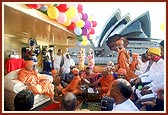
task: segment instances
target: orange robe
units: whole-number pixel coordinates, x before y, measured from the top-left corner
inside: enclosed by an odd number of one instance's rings
[[[126,76],[126,80],[128,80],[128,82],[131,78],[131,76],[129,76],[130,72],[129,63],[130,65],[130,57],[128,51],[124,48],[120,50],[119,49],[118,56],[118,62],[117,67],[118,65],[118,70],[117,70],[118,72],[119,68],[122,68],[126,70],[127,71]]]
[[[134,59],[130,65],[130,68],[128,74],[129,78],[126,79],[129,81],[133,78],[139,77],[135,74],[135,70],[137,70],[138,60],[136,58],[135,61]]]
[[[30,84],[32,85],[28,85],[28,88],[33,91],[34,94],[45,94],[49,97],[52,98],[54,95],[54,86],[49,79],[48,80],[46,76],[42,76],[41,74],[41,76],[34,71],[29,71],[24,68],[19,71],[18,72],[18,78],[16,78],[26,84]]]
[[[130,61],[129,63],[130,58],[128,53],[126,49],[125,48],[121,49],[118,53],[118,66],[119,68],[117,69],[122,68],[128,70],[129,66]]]
[[[68,86],[62,90],[62,93],[65,94],[68,92],[70,92],[76,95],[77,94],[81,94],[82,93],[81,86],[81,78],[78,76],[74,76],[74,77]]]
[[[138,63],[138,59],[134,59],[131,63],[130,65],[130,69],[134,71],[137,70]]]
[[[127,72],[126,76],[126,80],[130,82],[131,79],[137,77],[137,75],[135,75],[134,70],[133,72],[130,66],[130,61],[129,63],[130,57],[128,51],[124,48],[120,50],[118,54],[118,70],[120,68],[124,68]],[[135,64],[132,64],[132,66],[135,66]]]
[[[112,83],[115,79],[112,75],[108,75],[107,77],[101,77],[100,79],[101,89],[101,91],[102,89],[101,94],[104,95],[108,92],[109,88],[110,87]]]

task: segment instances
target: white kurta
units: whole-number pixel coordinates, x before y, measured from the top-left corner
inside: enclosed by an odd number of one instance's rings
[[[146,68],[147,69],[149,62],[150,61],[145,62],[143,64],[143,61],[139,67],[140,69],[135,71],[135,73],[138,77],[139,76],[145,73]]]
[[[64,61],[64,65],[62,67],[64,73],[69,73],[70,72],[70,68],[71,66],[75,66],[75,63],[73,59],[71,58],[69,59],[65,59]]]
[[[147,94],[143,96],[141,96],[140,91],[139,92],[137,88],[136,93],[140,99],[150,98],[151,96],[152,95],[154,97],[158,96],[157,95],[157,91],[160,89],[164,89],[164,60],[161,58],[158,62],[154,62],[151,67],[148,73],[150,75],[147,77],[142,77],[141,80],[143,82],[149,81],[152,83],[145,85],[151,87],[148,89],[152,91],[152,94],[148,94]]]
[[[157,93],[156,92],[160,89],[164,89],[164,60],[161,58],[158,62],[153,64],[151,70],[149,74],[149,76],[152,81],[151,83],[146,86],[148,86],[151,88],[148,90],[152,90],[152,91],[156,96]]]
[[[117,105],[114,103],[112,111],[139,111],[139,110],[135,105],[130,99],[127,99],[126,101],[120,104],[117,104]]]
[[[57,54],[54,58],[54,69],[56,69],[56,70],[60,68],[60,64],[62,59],[62,56],[58,55]]]

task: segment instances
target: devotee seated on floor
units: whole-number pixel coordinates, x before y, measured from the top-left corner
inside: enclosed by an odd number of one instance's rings
[[[149,73],[147,77],[144,77],[140,78],[140,82],[144,83],[144,81],[148,81],[149,82],[148,84],[143,86],[142,84],[142,88],[138,89],[135,90],[136,96],[137,94],[138,99],[136,103],[139,108],[141,108],[141,104],[140,106],[139,103],[145,101],[150,100],[154,98],[156,98],[157,94],[157,91],[160,89],[164,89],[164,60],[159,56],[161,56],[161,52],[160,48],[149,48],[148,53],[148,55],[150,55],[152,60],[154,61],[151,67],[150,68],[148,73]]]
[[[61,78],[61,84],[64,88],[68,86],[68,85],[72,80],[74,77],[73,70],[75,67],[76,66],[71,66],[70,68],[70,72],[68,73],[62,73]]]
[[[127,80],[123,79],[117,79],[113,81],[111,86],[110,87],[109,92],[110,90],[110,97],[114,98],[114,102],[112,111],[139,111],[139,110],[135,105],[129,98],[131,97],[132,93],[133,92],[130,84]]]
[[[83,77],[89,81],[91,83],[95,81],[100,77],[101,77],[101,73],[96,73],[92,72],[92,71],[89,67],[85,67],[87,68],[83,71],[82,71],[83,73]]]
[[[120,68],[117,73],[117,79],[121,78],[124,79],[126,78],[126,70],[122,68]]]
[[[117,72],[116,72],[114,63],[112,61],[108,61],[107,64],[106,68],[107,68],[109,73],[113,75],[115,78],[116,80],[117,78]]]
[[[62,94],[64,95],[68,92],[70,92],[76,95],[79,95],[83,93],[83,91],[81,89],[81,79],[79,75],[79,69],[75,68],[73,70],[74,77],[68,86],[62,90]]]
[[[52,81],[49,77],[38,73],[33,68],[33,62],[32,60],[29,60],[25,61],[25,68],[20,69],[18,72],[18,78],[16,78],[28,86],[26,87],[31,90],[31,92],[32,90],[34,94],[44,94],[50,98],[53,102],[55,102],[54,99],[54,86],[51,81]]]
[[[102,96],[105,96],[108,92],[110,86],[113,80],[114,82],[115,78],[109,73],[107,68],[103,68],[105,69],[102,71],[102,77],[101,77],[97,80],[96,81],[91,83],[89,86],[93,86],[99,83],[100,83],[100,87],[96,87],[98,88],[98,92],[101,93]]]

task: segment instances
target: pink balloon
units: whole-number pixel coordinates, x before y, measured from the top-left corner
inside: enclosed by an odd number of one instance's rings
[[[97,22],[96,21],[92,21],[92,26],[95,27],[97,26]]]
[[[90,34],[94,34],[95,32],[94,28],[89,28],[89,32]]]
[[[83,8],[82,4],[78,4],[77,9],[78,9],[78,13],[82,13],[83,12]]]
[[[56,20],[60,23],[63,24],[67,21],[67,17],[65,13],[59,12],[59,16]]]

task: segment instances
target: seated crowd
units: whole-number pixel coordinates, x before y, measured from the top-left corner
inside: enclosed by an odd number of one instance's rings
[[[164,109],[164,61],[161,55],[161,48],[150,48],[142,55],[142,59],[139,59],[139,54],[132,54],[132,61],[133,62],[129,63],[129,67],[125,68],[120,65],[112,63],[110,60],[107,64],[102,70],[101,72],[94,72],[94,70],[88,67],[83,70],[79,70],[78,66],[74,65],[69,68],[69,72],[64,72],[54,69],[51,71],[53,78],[52,84],[49,78],[48,80],[45,76],[41,76],[35,71],[33,71],[33,65],[32,61],[25,61],[25,68],[20,70],[18,73],[18,79],[26,84],[27,84],[29,90],[30,90],[35,94],[45,94],[50,97],[52,101],[57,102],[57,97],[62,96],[62,106],[63,110],[70,111],[78,111],[77,107],[78,103],[77,97],[81,95],[85,95],[87,93],[87,89],[92,88],[100,93],[101,99],[106,96],[114,99],[113,107],[112,107],[111,111],[163,111]],[[81,89],[83,85],[86,89]],[[18,108],[16,105],[16,110]]]

